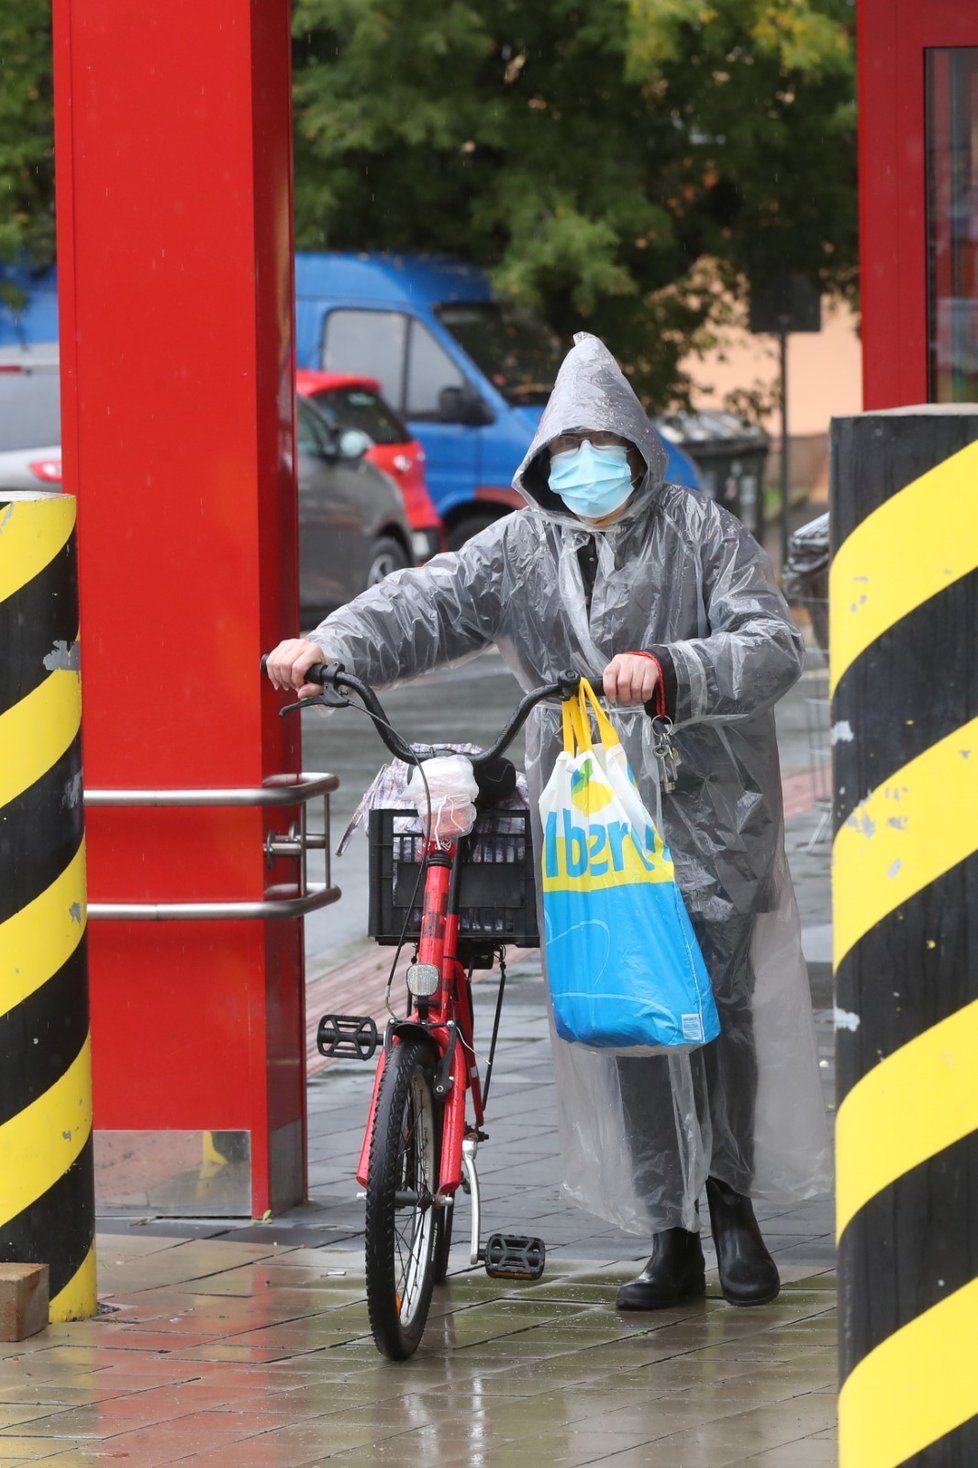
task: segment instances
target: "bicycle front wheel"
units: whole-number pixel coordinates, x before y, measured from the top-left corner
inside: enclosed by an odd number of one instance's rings
[[[435,1060],[432,1049],[422,1040],[408,1039],[395,1042],[387,1058],[376,1107],[366,1193],[365,1238],[365,1270],[369,1320],[377,1348],[391,1360],[405,1360],[418,1348],[426,1323],[435,1277],[436,1212],[433,1202],[438,1185],[439,1142],[433,1089]]]

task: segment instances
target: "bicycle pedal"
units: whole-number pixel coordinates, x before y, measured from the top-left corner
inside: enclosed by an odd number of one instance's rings
[[[533,1280],[539,1279],[545,1270],[546,1248],[542,1238],[496,1233],[489,1236],[483,1252],[485,1271],[491,1278]]]
[[[317,1048],[322,1055],[328,1058],[350,1057],[366,1061],[371,1059],[377,1050],[380,1040],[376,1023],[372,1017],[360,1017],[340,1015],[324,1015],[319,1022],[317,1033]]]

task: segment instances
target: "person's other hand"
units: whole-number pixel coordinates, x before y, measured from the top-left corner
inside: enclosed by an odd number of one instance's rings
[[[605,698],[622,704],[645,703],[652,697],[658,680],[658,665],[650,657],[627,653],[616,655],[603,671],[603,689]]]
[[[300,698],[319,696],[322,692],[321,686],[305,681],[308,670],[316,664],[326,660],[324,652],[317,644],[305,639],[288,639],[283,641],[269,654],[266,665],[267,675],[274,686],[282,692],[291,693],[294,689]]]

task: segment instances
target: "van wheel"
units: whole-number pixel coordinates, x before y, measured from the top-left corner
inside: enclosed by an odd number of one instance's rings
[[[402,545],[392,537],[382,536],[373,543],[370,554],[366,582],[367,587],[375,585],[393,572],[407,567],[409,563],[408,555]]]
[[[508,509],[502,507],[498,512],[482,511],[466,515],[446,531],[447,548],[451,551],[457,551],[473,536],[485,529],[503,515],[509,513]]]

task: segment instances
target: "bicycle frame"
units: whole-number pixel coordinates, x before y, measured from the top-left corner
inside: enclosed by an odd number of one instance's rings
[[[439,975],[438,990],[430,998],[413,1000],[416,1014],[392,1023],[376,1070],[369,1112],[355,1178],[364,1188],[367,1183],[376,1107],[389,1046],[397,1043],[399,1032],[416,1034],[420,1028],[432,1040],[441,1068],[448,1062],[447,1093],[443,1109],[438,1198],[442,1201],[453,1196],[462,1182],[467,1094],[472,1095],[476,1135],[484,1122],[482,1085],[474,1053],[473,1014],[470,983],[465,969],[456,955],[459,918],[458,907],[458,875],[461,858],[458,843],[442,849],[433,839],[423,842],[423,860],[428,863],[424,887],[417,963],[434,967]]]
[[[471,854],[465,839],[442,848],[430,836],[421,843],[421,867],[407,906],[396,901],[396,884],[390,888],[391,908],[398,904],[405,917],[399,935],[382,927],[374,935],[403,949],[423,871],[424,883],[416,956],[405,976],[410,997],[407,1017],[389,1021],[374,1079],[367,1124],[356,1171],[365,1202],[364,1251],[368,1316],[376,1347],[391,1360],[405,1360],[417,1349],[424,1330],[434,1285],[447,1277],[455,1194],[462,1186],[471,1199],[471,1266],[481,1261],[492,1278],[537,1280],[545,1267],[544,1240],[496,1231],[480,1246],[480,1194],[475,1157],[480,1142],[505,986],[504,940],[493,942],[493,923],[483,943],[459,933],[463,866]],[[349,707],[348,692],[356,695],[390,753],[408,765],[422,766],[445,751],[444,746],[410,745],[394,730],[372,688],[336,664],[320,664],[305,675],[322,687],[323,695],[284,706],[282,717],[312,704]],[[492,807],[515,786],[515,769],[503,756],[534,707],[547,698],[571,698],[581,683],[577,673],[568,673],[526,694],[491,747],[473,755],[470,761],[481,798]],[[487,947],[499,955],[500,981],[485,1080],[480,1075],[474,1047],[472,993],[465,957],[481,960]],[[323,1055],[354,1054],[365,1060],[376,1053],[378,1034],[373,1017],[324,1015],[316,1041]],[[522,908],[504,910],[531,911],[532,885],[523,871]],[[468,1120],[468,1095],[472,1095],[474,1122]]]

